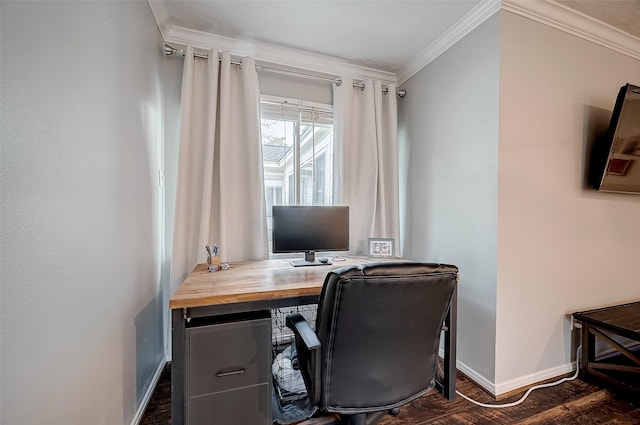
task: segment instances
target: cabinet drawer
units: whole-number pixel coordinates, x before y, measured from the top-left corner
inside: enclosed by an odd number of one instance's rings
[[[190,407],[187,413],[187,424],[193,425],[271,425],[270,394],[271,386],[269,382],[257,386],[222,392],[210,395],[195,397],[190,400]]]
[[[214,393],[242,387],[252,386],[270,381],[271,343],[271,319],[256,319],[191,328],[187,330],[187,339],[189,355],[187,361],[187,389],[188,397]]]

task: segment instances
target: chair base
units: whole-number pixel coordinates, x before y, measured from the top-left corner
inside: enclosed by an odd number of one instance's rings
[[[340,424],[340,417],[336,414],[329,414],[331,415],[314,418],[312,418],[296,424],[294,425],[336,425]]]
[[[344,417],[342,420],[341,425],[375,425],[381,420],[388,414],[394,414],[393,410],[373,412],[365,414],[361,414],[350,416]],[[399,409],[397,409],[397,410],[399,414]]]
[[[366,414],[347,416],[341,416],[337,414],[329,414],[324,416],[313,418],[300,422],[294,425],[376,425],[387,413],[396,416],[400,413],[399,407],[388,411],[383,411]]]

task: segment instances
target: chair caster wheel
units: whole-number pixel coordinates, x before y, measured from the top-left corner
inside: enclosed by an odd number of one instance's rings
[[[390,414],[394,416],[398,416],[400,412],[400,408],[398,407],[396,408],[394,408],[389,411]]]

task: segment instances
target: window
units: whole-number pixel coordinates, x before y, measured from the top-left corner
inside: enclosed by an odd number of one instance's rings
[[[333,114],[330,106],[314,104],[298,101],[275,99],[266,96],[261,99],[261,123],[264,173],[264,179],[268,212],[272,205],[332,205]]]
[[[265,194],[269,233],[271,236],[271,210],[273,205],[332,205],[333,201],[332,181],[333,167],[333,115],[332,106],[296,100],[262,96],[260,106]]]

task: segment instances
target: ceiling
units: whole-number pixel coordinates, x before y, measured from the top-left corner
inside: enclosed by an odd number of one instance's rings
[[[354,65],[388,72],[396,75],[427,48],[446,36],[448,31],[489,3],[500,5],[499,0],[378,0],[374,1],[342,0],[314,0],[298,1],[290,0],[232,1],[210,0],[191,1],[187,0],[149,0],[157,20],[160,15],[164,21],[160,27],[179,27],[249,43],[287,48],[336,59]],[[640,0],[557,0],[556,3],[598,20],[640,38]]]
[[[640,38],[640,0],[555,0],[560,4],[593,18],[636,37]]]

